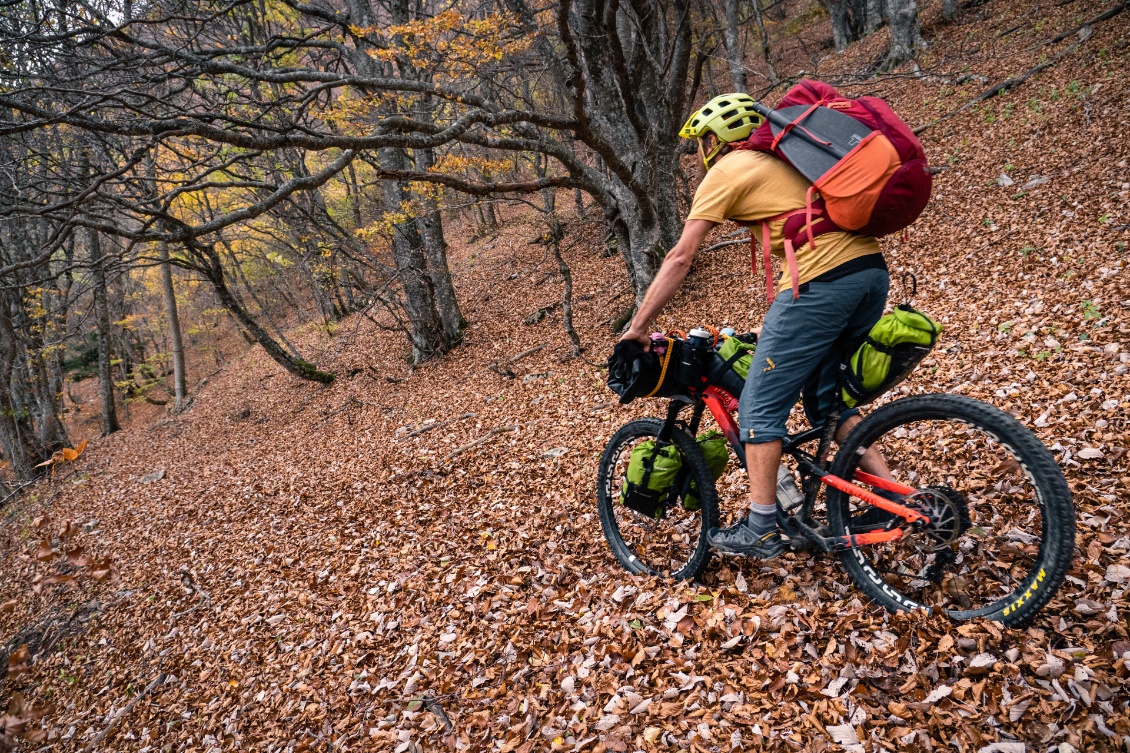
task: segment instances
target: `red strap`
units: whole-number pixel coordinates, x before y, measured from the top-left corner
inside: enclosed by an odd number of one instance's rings
[[[765,274],[767,300],[770,305],[774,298],[774,287],[773,283],[772,270],[770,246],[770,231],[769,220],[761,222],[763,231],[762,240],[763,262]]]
[[[788,219],[803,214],[805,218],[804,231],[811,249],[816,249],[816,237],[819,233],[813,229],[823,223],[830,225],[819,232],[829,232],[839,229],[821,214],[816,213],[813,198],[816,187],[810,187],[806,193],[806,206],[801,209],[793,210],[761,220],[762,234],[761,244],[766,284],[767,301],[771,305],[775,297],[775,287],[773,283],[770,244],[770,222],[786,220],[786,227],[783,231],[784,239],[785,261],[790,277],[790,281],[794,300],[799,298],[799,271],[796,257],[794,239],[786,232]],[[756,243],[751,233],[751,266],[756,274]]]
[[[821,106],[821,102],[817,102],[809,107],[808,109],[783,128],[774,138],[771,145],[772,150],[777,150],[780,141],[795,127],[799,127],[814,140],[829,146],[831,142],[824,141],[816,136],[799,124],[806,118],[816,109]]]
[[[813,232],[813,194],[816,186],[810,186],[806,193],[806,228],[810,245],[815,250],[815,240]]]
[[[790,277],[791,286],[794,300],[800,298],[799,285],[799,275],[797,262],[792,240],[786,236],[784,246],[786,261]]]

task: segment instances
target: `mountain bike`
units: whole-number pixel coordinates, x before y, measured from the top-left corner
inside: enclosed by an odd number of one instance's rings
[[[1013,626],[1027,622],[1049,601],[1066,576],[1075,548],[1075,515],[1068,484],[1048,449],[1022,423],[998,408],[961,395],[928,394],[897,399],[869,413],[831,453],[842,410],[834,411],[823,424],[789,436],[783,441],[784,455],[793,459],[801,480],[804,501],[786,510],[778,501],[777,520],[791,551],[836,554],[856,586],[886,610],[939,609],[956,621],[985,617]],[[735,418],[737,398],[717,385],[707,383],[669,398],[665,417],[634,419],[619,429],[606,445],[598,470],[597,492],[601,527],[616,559],[628,572],[688,581],[703,574],[713,556],[705,534],[720,523],[716,482],[696,438],[707,410],[725,436],[733,458],[744,469],[744,456]],[[639,513],[622,502],[631,449],[648,439],[658,448],[675,447],[682,463],[666,501],[657,510]],[[860,458],[873,446],[885,456],[893,481],[860,470]]]

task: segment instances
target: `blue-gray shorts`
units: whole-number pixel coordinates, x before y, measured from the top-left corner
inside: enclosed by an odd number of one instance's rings
[[[815,427],[838,405],[838,368],[850,342],[862,338],[882,315],[889,287],[889,277],[886,269],[865,269],[829,282],[810,282],[795,301],[789,288],[779,293],[768,311],[740,401],[739,420],[742,441],[748,443],[772,442],[787,436],[786,423],[791,409],[803,391],[803,406],[809,422]],[[843,419],[857,411],[843,412]]]

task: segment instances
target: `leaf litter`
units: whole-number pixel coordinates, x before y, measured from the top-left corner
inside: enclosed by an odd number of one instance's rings
[[[765,563],[716,563],[701,585],[673,585],[621,572],[604,544],[594,510],[593,475],[602,444],[631,416],[657,414],[656,403],[617,408],[598,366],[573,358],[553,307],[560,286],[525,284],[541,262],[523,240],[539,231],[517,210],[493,244],[454,243],[451,256],[470,329],[456,352],[405,377],[402,342],[378,331],[305,343],[343,376],[331,387],[298,383],[257,352],[201,389],[192,411],[154,426],[93,441],[76,463],[83,477],[54,480],[7,515],[0,537],[0,636],[14,636],[50,609],[100,600],[106,607],[80,631],[41,653],[6,645],[3,740],[81,751],[113,722],[104,750],[490,750],[494,751],[773,750],[1120,750],[1130,738],[1128,614],[1130,333],[1126,238],[1130,149],[1122,123],[1129,106],[1126,26],[1102,25],[1070,60],[925,132],[926,150],[937,167],[935,201],[907,238],[885,243],[893,274],[918,274],[917,304],[947,325],[938,350],[899,392],[952,391],[987,400],[1021,417],[1057,455],[1075,496],[1080,521],[1077,556],[1067,584],[1028,629],[1008,630],[984,621],[958,625],[926,614],[889,615],[866,603],[833,561],[790,555]],[[699,320],[748,330],[764,309],[740,247],[704,255],[661,324],[684,327]],[[996,37],[1030,11],[992,3],[964,10],[965,25],[930,27],[932,60],[961,62],[992,81],[1030,66],[1040,49]],[[568,255],[578,291],[575,316],[590,358],[598,360],[614,342],[606,324],[626,302],[618,261],[601,256],[601,227],[572,218]],[[886,78],[873,87],[913,121],[926,122],[958,107],[976,87],[926,79]],[[850,71],[881,50],[876,36],[827,64]],[[1041,7],[1055,29],[1102,7]],[[552,345],[507,366],[520,380],[489,367],[549,341]],[[530,326],[520,317],[550,307]]]

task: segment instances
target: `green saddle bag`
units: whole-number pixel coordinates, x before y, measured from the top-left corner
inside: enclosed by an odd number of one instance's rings
[[[733,335],[726,338],[718,348],[718,354],[735,373],[743,380],[747,378],[756,346],[755,335]]]
[[[941,325],[930,317],[906,304],[900,304],[893,312],[882,317],[872,328],[863,342],[840,367],[843,403],[850,408],[870,402],[904,380],[917,365],[933,348],[942,329]]]

